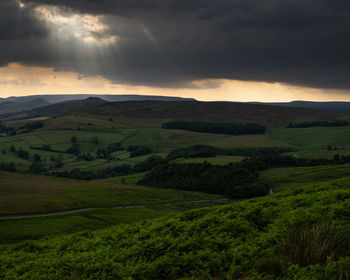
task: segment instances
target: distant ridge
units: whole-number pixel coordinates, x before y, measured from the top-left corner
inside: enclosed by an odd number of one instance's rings
[[[59,95],[31,95],[27,96],[11,97],[0,99],[0,104],[5,101],[26,102],[39,98],[44,100],[50,103],[55,103],[73,100],[77,100],[86,99],[90,97],[97,97],[109,102],[126,101],[142,101],[146,100],[165,101],[193,101],[196,99],[190,98],[186,98],[167,96],[138,95],[120,95],[98,94],[63,94]]]
[[[104,115],[120,117],[146,118],[174,120],[199,121],[218,122],[256,122],[260,124],[271,123],[282,123],[312,117],[317,117],[322,120],[334,120],[341,114],[333,111],[315,110],[300,108],[274,106],[263,104],[253,104],[238,102],[205,102],[195,101],[173,102],[145,101],[129,102],[109,102],[97,107],[83,108],[84,114],[99,115]]]
[[[0,115],[0,119],[5,119],[10,118],[14,120],[17,119],[21,119],[37,117],[46,116],[50,116],[64,112],[68,110],[77,109],[81,108],[101,105],[107,103],[107,102],[97,97],[88,97],[90,98],[79,100],[75,100],[67,101],[56,103],[41,107],[30,110]]]
[[[255,104],[262,104],[276,106],[290,107],[299,108],[303,108],[319,110],[324,110],[342,112],[350,112],[350,102],[340,102],[336,101],[330,102],[324,102],[302,101],[293,101],[291,102],[270,103],[256,102],[250,102],[248,103]]]
[[[83,100],[89,98],[96,98],[104,100],[108,102],[133,101],[143,101],[147,100],[162,101],[195,101],[195,99],[191,98],[172,97],[162,96],[140,95],[112,95],[82,94],[70,95],[34,95],[4,98],[0,98],[0,115],[4,114],[8,114],[20,112],[29,110],[45,106],[52,104],[76,100]]]
[[[20,101],[9,101],[5,99],[0,100],[0,114],[3,114],[15,112],[27,110],[29,110],[40,107],[49,105],[51,103],[41,98],[34,98],[30,100]]]

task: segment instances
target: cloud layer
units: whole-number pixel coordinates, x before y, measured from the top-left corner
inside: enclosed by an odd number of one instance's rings
[[[196,87],[195,81],[203,79],[225,79],[278,82],[321,88],[350,89],[350,52],[350,2],[341,0],[215,0],[69,0],[28,0],[20,2],[13,0],[1,0],[0,5],[0,65],[13,62],[54,68],[58,71],[75,71],[83,76],[100,75],[116,83],[165,87]],[[54,13],[54,18],[45,17],[45,12]],[[221,86],[214,83],[208,83],[208,87]]]

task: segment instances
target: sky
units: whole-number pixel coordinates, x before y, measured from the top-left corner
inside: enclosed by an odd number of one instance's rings
[[[40,94],[136,94],[193,97],[199,100],[255,101],[272,102],[299,100],[328,101],[350,101],[350,1],[341,0],[129,0],[0,0],[0,97]]]

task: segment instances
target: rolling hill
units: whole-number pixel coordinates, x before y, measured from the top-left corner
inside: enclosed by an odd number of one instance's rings
[[[145,101],[134,102],[130,100],[125,102],[116,102],[103,104],[101,107],[91,108],[85,110],[80,113],[84,114],[117,116],[122,117],[156,119],[167,119],[197,121],[224,122],[239,122],[243,121],[248,122],[277,123],[283,123],[295,120],[311,118],[328,119],[332,119],[337,117],[341,114],[336,112],[298,108],[294,108],[257,104],[253,104],[229,102],[207,102],[191,101],[175,102]]]
[[[50,104],[66,102],[67,101],[88,99],[89,97],[98,98],[109,102],[132,101],[156,100],[158,101],[192,101],[195,99],[189,98],[172,97],[164,96],[158,96],[136,95],[102,95],[78,94],[72,95],[66,94],[68,95],[35,95],[3,98],[0,98],[0,114],[13,113],[45,106]]]
[[[350,102],[321,102],[301,101],[294,101],[290,102],[270,103],[254,103],[257,104],[265,104],[275,106],[293,107],[298,108],[303,108],[319,110],[337,111],[340,112],[350,112]]]
[[[31,100],[27,100],[7,101],[2,101],[0,104],[0,114],[14,113],[17,112],[28,110],[49,105],[50,104],[52,104],[44,99],[38,97]]]
[[[96,106],[106,103],[106,101],[96,97],[90,97],[86,99],[66,101],[52,104],[32,109],[19,112],[11,113],[0,115],[0,118],[13,120],[16,119],[22,119],[38,117],[47,116],[51,116],[57,114],[62,113],[69,110],[77,109],[85,107]]]

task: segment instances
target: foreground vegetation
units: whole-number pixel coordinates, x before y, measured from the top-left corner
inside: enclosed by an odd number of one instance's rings
[[[13,245],[0,245],[0,278],[5,279],[125,279],[129,278],[134,279],[262,279],[345,279],[350,272],[349,225],[348,221],[350,201],[350,179],[348,178],[318,185],[284,192],[271,196],[238,202],[223,206],[192,210],[154,220],[150,220],[131,225],[121,225],[98,231],[92,231],[39,241],[29,241]],[[305,242],[306,238],[314,242]]]

